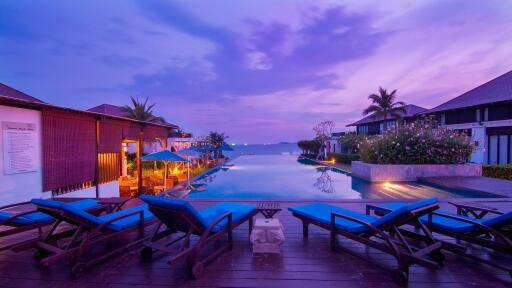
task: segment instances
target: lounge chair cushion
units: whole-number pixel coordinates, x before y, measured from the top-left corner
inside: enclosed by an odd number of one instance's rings
[[[168,198],[159,196],[147,195],[143,195],[139,197],[143,201],[147,203],[151,206],[152,205],[162,208],[180,212],[184,212],[188,214],[192,217],[197,220],[198,224],[202,224],[201,225],[204,230],[208,226],[208,222],[206,222],[196,209],[187,201],[182,199]]]
[[[68,203],[58,201],[41,199],[32,199],[32,203],[37,206],[45,207],[58,210],[61,210],[74,215],[77,217],[87,221],[93,224],[97,225],[102,224],[98,217],[94,216],[94,215],[87,212]]]
[[[377,227],[379,227],[397,218],[415,210],[434,204],[438,202],[438,198],[431,198],[423,200],[412,203],[406,203],[392,209],[393,211],[381,217],[376,221],[372,224]]]
[[[460,233],[464,233],[474,231],[478,229],[472,224],[441,216],[441,215],[449,215],[467,219],[475,221],[479,221],[474,218],[461,215],[454,213],[447,212],[441,211],[443,212],[435,212],[440,215],[432,215],[432,226],[439,229]],[[428,215],[427,215],[420,218],[420,219],[424,224],[428,225]]]
[[[303,216],[311,218],[323,224],[330,224],[331,211],[335,212],[365,221],[377,227],[387,224],[412,211],[430,205],[437,203],[438,199],[436,198],[432,198],[410,204],[402,205],[396,209],[380,218],[349,210],[322,203],[311,204],[299,206],[290,207],[289,210]],[[362,224],[357,223],[344,218],[336,217],[336,224],[337,228],[353,233],[362,233],[368,231],[368,228]]]
[[[483,218],[481,222],[483,224],[489,226],[499,226],[508,224],[512,223],[512,211],[500,215],[492,218]]]
[[[54,220],[54,218],[44,213],[35,211],[37,212],[30,213],[13,219],[12,223],[19,225],[29,225],[38,223],[42,223],[49,222]],[[78,200],[80,201],[69,202],[68,204],[75,207],[79,209],[85,210],[97,207],[101,205],[98,201],[91,199]],[[14,213],[5,212],[0,210],[0,222],[14,215]]]
[[[326,225],[329,225],[331,222],[331,212],[334,212],[352,217],[371,223],[379,219],[373,216],[345,209],[327,204],[321,203],[316,203],[314,204],[310,204],[291,207],[287,208],[291,211],[302,216],[306,217]],[[343,230],[354,233],[360,233],[365,232],[369,229],[367,227],[361,224],[345,219],[336,216],[336,227]]]
[[[105,222],[120,216],[124,215],[138,211],[143,211],[144,222],[152,221],[156,217],[149,211],[149,207],[147,204],[143,204],[137,206],[126,209],[98,217],[101,222]],[[128,229],[134,227],[140,223],[140,218],[139,214],[136,214],[123,218],[112,223],[107,226],[110,229],[116,231],[120,231]]]
[[[32,212],[34,213],[26,214],[24,215],[13,219],[8,223],[10,223],[18,225],[30,225],[38,223],[42,223],[49,222],[55,220],[52,217],[41,212]],[[15,213],[0,211],[0,222],[5,220],[15,215]]]
[[[94,225],[100,225],[105,222],[114,218],[136,211],[144,211],[144,221],[146,222],[154,219],[153,214],[148,209],[147,204],[140,205],[98,217],[83,210],[76,208],[75,206],[68,203],[50,200],[37,199],[33,199],[32,203],[38,206],[46,207],[61,210],[84,220]],[[113,231],[121,231],[133,227],[138,224],[140,219],[138,215],[133,215],[116,221],[106,226]]]
[[[469,223],[463,222],[453,219],[445,217],[438,215],[432,215],[432,225],[436,228],[454,232],[463,233],[472,231],[477,230],[475,226]],[[411,204],[400,202],[394,202],[382,205],[382,207],[395,211],[399,209],[403,209],[403,207],[410,206]],[[441,211],[443,212],[436,211],[437,214],[443,214],[466,218],[471,220],[475,220],[474,218],[468,217],[454,213],[447,212]],[[421,217],[420,219],[424,224],[428,224],[429,220],[428,215]],[[395,212],[392,212],[386,215],[388,215]]]
[[[254,205],[243,204],[239,203],[226,202],[222,202],[212,206],[200,211],[199,213],[206,223],[208,223],[208,226],[219,217],[223,214],[227,212],[232,212],[232,219],[233,223],[241,220],[254,212],[256,208]],[[214,228],[213,232],[217,232],[227,227],[228,223],[227,218],[220,222]]]

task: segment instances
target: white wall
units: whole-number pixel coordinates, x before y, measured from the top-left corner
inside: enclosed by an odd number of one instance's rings
[[[473,148],[473,152],[471,156],[470,161],[476,163],[484,163],[486,162],[487,148],[485,128],[483,127],[475,127],[477,128],[472,128],[472,134],[471,138],[473,142],[474,143],[478,143],[478,145],[474,145]]]
[[[120,190],[119,189],[119,183],[118,181],[115,181],[111,182],[99,185],[99,191],[100,197],[119,197]]]
[[[36,138],[37,143],[35,143],[36,149],[33,155],[35,161],[36,171],[32,172],[9,175],[4,175],[3,142],[3,138],[0,142],[0,205],[4,205],[28,201],[33,198],[39,198],[43,196],[42,189],[42,169],[41,134],[41,112],[36,110],[25,109],[6,106],[0,106],[0,122],[4,121],[26,123],[32,123],[36,125]],[[0,137],[3,137],[3,133],[0,130]]]
[[[115,197],[119,197],[119,183],[120,182],[116,181],[111,182],[99,185],[99,197],[102,198]],[[60,195],[59,195],[54,198],[96,198],[96,190],[95,186],[89,188],[78,190]],[[51,192],[45,193],[46,198],[51,197]]]

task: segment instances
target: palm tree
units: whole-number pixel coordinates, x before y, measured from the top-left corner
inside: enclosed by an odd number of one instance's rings
[[[226,139],[229,138],[229,137],[224,134],[226,133],[222,133],[215,131],[210,131],[208,135],[205,140],[206,140],[207,144],[208,144],[216,148],[221,147],[221,146],[226,144]]]
[[[156,104],[154,103],[148,106],[147,102],[148,102],[149,98],[146,98],[144,102],[141,101],[137,98],[130,97],[133,107],[126,105],[121,108],[127,118],[133,119],[146,122],[153,122],[162,124],[165,123],[165,119],[163,117],[155,116],[153,114],[153,108]]]
[[[226,139],[229,138],[225,133],[220,133],[216,131],[210,131],[208,135],[205,139],[207,144],[208,144],[216,148],[218,148],[226,144]],[[214,151],[214,157],[218,158],[221,154],[222,156],[222,151]]]
[[[405,103],[401,101],[395,102],[396,94],[397,90],[395,89],[389,94],[386,89],[379,87],[379,93],[369,95],[368,97],[373,103],[363,111],[363,115],[367,115],[373,113],[376,118],[382,117],[384,120],[391,119],[401,119],[406,112]],[[384,129],[387,129],[387,123],[388,122],[384,121],[385,125]]]

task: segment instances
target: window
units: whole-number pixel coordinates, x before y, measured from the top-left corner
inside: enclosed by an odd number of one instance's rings
[[[497,164],[498,160],[498,136],[496,135],[491,135],[493,136],[489,136],[489,144],[488,151],[489,155],[488,159],[488,163],[493,165]]]
[[[470,108],[468,109],[464,109],[453,111],[447,112],[445,115],[445,122],[447,125],[454,124],[469,123],[476,122],[477,120],[476,113],[474,108]]]
[[[509,104],[503,104],[501,105],[494,105],[490,107],[489,108],[488,117],[490,122],[491,121],[495,121],[499,120],[512,119],[511,111],[511,105]]]
[[[508,162],[508,140],[509,136],[507,135],[499,135],[498,142],[499,140],[499,150],[497,151],[498,153],[498,164],[507,164]]]

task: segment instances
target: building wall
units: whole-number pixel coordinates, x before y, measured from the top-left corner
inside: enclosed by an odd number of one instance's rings
[[[26,123],[32,123],[36,125],[36,135],[37,143],[35,143],[36,151],[33,156],[35,160],[36,171],[32,172],[10,175],[5,175],[4,171],[3,146],[3,132],[1,132],[2,141],[0,141],[0,205],[4,205],[27,201],[33,198],[39,198],[43,196],[42,189],[42,162],[41,139],[41,112],[36,110],[25,109],[6,106],[0,106],[0,122],[4,121]]]
[[[196,144],[196,140],[193,138],[179,138],[171,137],[169,138],[168,139],[168,149],[171,151],[178,151],[189,148],[190,147]]]
[[[117,181],[107,183],[99,185],[99,197],[102,198],[115,197],[119,197],[119,182]],[[85,189],[78,190],[60,195],[55,197],[56,198],[96,198],[96,190],[94,186],[89,188]],[[45,192],[45,198],[51,198],[51,192]]]
[[[471,123],[458,124],[450,125],[446,125],[447,128],[454,129],[471,129],[472,133],[471,138],[474,144],[474,150],[471,156],[471,162],[477,163],[486,164],[490,162],[494,164],[493,162],[497,157],[491,152],[491,159],[488,159],[489,149],[493,152],[497,147],[497,143],[493,143],[498,140],[493,137],[492,136],[491,143],[489,143],[489,139],[486,134],[486,128],[491,127],[503,127],[512,126],[512,118],[507,120],[491,121],[481,122],[481,124],[477,122]]]

